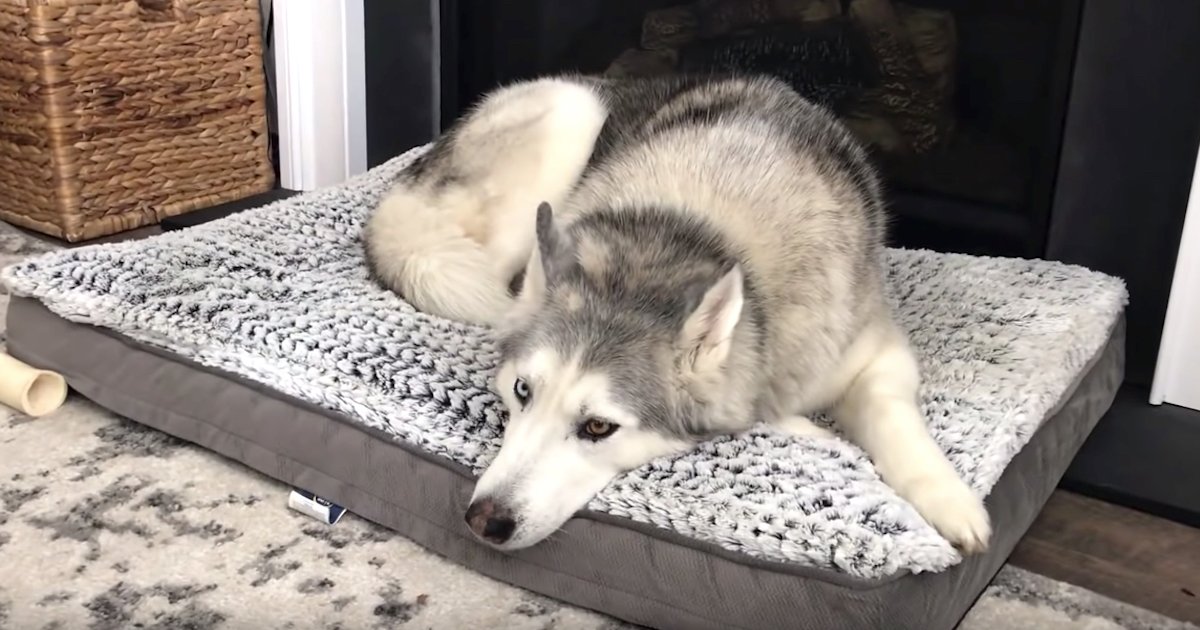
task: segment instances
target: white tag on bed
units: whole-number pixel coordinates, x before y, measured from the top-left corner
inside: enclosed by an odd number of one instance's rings
[[[335,504],[304,490],[293,489],[288,498],[288,507],[330,525],[336,524],[347,510],[343,507]]]

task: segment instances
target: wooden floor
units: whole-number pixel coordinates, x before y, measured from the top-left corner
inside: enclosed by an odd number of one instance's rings
[[[1059,490],[1052,497],[1010,558],[1011,563],[1042,575],[1066,582],[1179,619],[1200,623],[1200,530],[1122,507]],[[1180,483],[1200,484],[1197,480],[1180,480]]]

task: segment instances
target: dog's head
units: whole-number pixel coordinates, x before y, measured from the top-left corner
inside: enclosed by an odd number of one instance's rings
[[[683,450],[712,432],[713,397],[720,392],[733,334],[743,311],[743,276],[731,261],[704,261],[660,271],[644,268],[647,261],[629,260],[647,252],[630,251],[619,235],[560,231],[555,225],[549,207],[543,204],[537,216],[537,247],[526,270],[519,301],[510,322],[499,331],[502,358],[493,383],[510,413],[500,451],[479,480],[465,517],[474,534],[498,548],[515,549],[529,546],[552,534],[619,473]]]

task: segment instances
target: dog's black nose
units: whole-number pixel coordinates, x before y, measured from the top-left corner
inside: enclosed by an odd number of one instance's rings
[[[465,519],[472,532],[479,537],[494,544],[501,544],[507,541],[512,535],[516,527],[516,523],[509,510],[488,497],[472,503],[468,508],[465,515]]]

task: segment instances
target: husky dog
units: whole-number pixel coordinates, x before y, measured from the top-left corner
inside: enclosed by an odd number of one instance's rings
[[[404,171],[368,221],[364,241],[376,277],[425,312],[495,327],[502,359],[493,382],[510,413],[501,449],[477,483],[465,520],[476,536],[501,549],[526,548],[553,533],[618,474],[716,435],[743,431],[761,422],[796,436],[833,437],[805,415],[829,409],[843,432],[869,454],[882,478],[948,540],[966,552],[983,550],[991,534],[988,513],[928,434],[918,407],[919,368],[885,301],[883,270],[885,219],[879,183],[861,147],[835,119],[778,80],[762,77],[679,77],[648,80],[613,80],[564,75],[519,83],[494,91]]]

